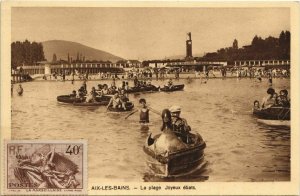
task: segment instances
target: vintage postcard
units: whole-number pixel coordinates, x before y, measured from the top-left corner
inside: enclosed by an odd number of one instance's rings
[[[20,195],[28,194],[31,195],[52,194],[59,195],[74,194],[76,195],[87,194],[87,155],[86,157],[87,149],[86,141],[49,141],[23,140],[12,140],[6,142],[5,147],[4,160],[6,165],[4,174],[5,178],[4,186],[5,194]]]
[[[299,191],[299,75],[299,3],[293,2],[226,2],[212,3],[190,2],[79,2],[2,2],[1,7],[1,140],[22,140],[22,144],[8,142],[3,150],[7,172],[0,175],[4,186],[11,194],[24,193],[29,189],[38,194],[50,188],[60,191],[51,194],[82,194],[86,186],[89,195],[224,195],[228,194],[267,195],[297,195]],[[83,149],[71,141],[86,140],[88,145],[82,145],[89,158],[85,162]],[[57,160],[67,160],[71,169],[61,169],[61,165]],[[40,140],[49,141],[62,140],[68,142],[39,144]]]

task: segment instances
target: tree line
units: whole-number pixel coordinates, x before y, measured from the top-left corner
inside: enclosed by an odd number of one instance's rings
[[[11,46],[11,64],[12,68],[15,68],[22,65],[33,65],[37,63],[39,61],[44,61],[45,59],[42,43],[32,42],[26,40],[23,42],[17,41],[12,43]]]
[[[270,36],[264,39],[256,35],[252,40],[251,45],[244,46],[241,48],[237,48],[237,41],[235,40],[232,47],[222,48],[216,51],[218,52],[207,53],[202,57],[197,57],[196,60],[201,61],[199,60],[208,61],[226,61],[231,62],[237,60],[269,60],[273,59],[284,60],[290,59],[290,31],[282,31],[278,38]]]

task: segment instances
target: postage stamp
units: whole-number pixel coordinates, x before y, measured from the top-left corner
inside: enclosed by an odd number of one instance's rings
[[[4,194],[20,194],[22,195],[27,194],[31,195],[36,194],[40,195],[45,194],[53,194],[57,195],[62,194],[77,194],[75,195],[86,194],[87,180],[87,157],[86,159],[87,147],[86,142],[82,140],[77,141],[47,141],[25,140],[14,140],[5,142],[5,172]]]

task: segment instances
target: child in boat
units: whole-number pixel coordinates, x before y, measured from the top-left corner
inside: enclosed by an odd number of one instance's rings
[[[140,118],[139,122],[143,124],[151,122],[149,120],[149,111],[153,111],[152,112],[157,114],[160,115],[160,113],[154,110],[146,105],[146,100],[142,98],[139,100],[140,106],[141,104],[141,108],[140,110],[136,110],[127,115],[125,118],[126,119],[133,114],[139,111],[140,111]]]
[[[170,89],[171,87],[172,89],[173,85],[172,79],[169,79],[167,85]]]
[[[272,98],[274,101],[274,105],[272,106],[278,106],[278,94],[276,92],[273,94],[273,98]]]
[[[91,92],[87,95],[86,100],[86,102],[92,103],[96,101],[96,95],[97,95],[95,87],[92,87],[92,88]]]
[[[129,85],[128,82],[125,82],[125,86],[124,89],[127,90],[129,89]]]
[[[75,89],[74,91],[73,89],[72,94],[70,94],[70,97],[74,97],[73,98],[77,97],[77,94]]]
[[[287,96],[288,94],[288,92],[285,88],[283,91],[282,89],[279,93],[279,95],[277,99],[278,105],[284,107],[290,107],[290,102]]]
[[[125,111],[126,109],[126,104],[129,100],[125,93],[125,90],[123,89],[121,89],[120,94],[120,101],[122,106]]]
[[[259,101],[255,100],[253,104],[253,110],[260,110],[260,108]]]

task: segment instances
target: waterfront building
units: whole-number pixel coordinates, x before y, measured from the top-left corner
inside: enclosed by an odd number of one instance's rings
[[[272,59],[274,60],[238,60],[234,61],[234,66],[245,67],[262,67],[267,69],[272,68],[282,68],[286,69],[290,68],[290,60],[278,60]]]

